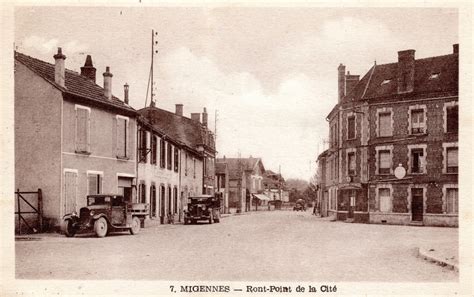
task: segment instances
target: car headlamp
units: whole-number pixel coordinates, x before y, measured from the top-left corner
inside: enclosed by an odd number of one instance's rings
[[[73,211],[72,214],[73,216],[77,216],[77,212],[75,211]]]
[[[206,206],[204,205],[201,207],[204,212],[206,210]]]
[[[94,211],[90,211],[90,216],[93,216],[94,215]]]

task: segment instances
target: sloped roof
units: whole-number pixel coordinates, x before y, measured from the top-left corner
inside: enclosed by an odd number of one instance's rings
[[[177,115],[171,112],[155,107],[148,107],[138,110],[138,113],[145,118],[152,126],[166,135],[180,142],[193,149],[197,149],[198,146],[203,146],[215,152],[215,146],[212,134],[205,126],[198,122],[190,119],[186,117]]]
[[[226,163],[228,167],[229,175],[231,179],[237,179],[241,177],[240,173],[244,171],[252,171],[257,166],[262,166],[263,170],[261,171],[265,171],[262,163],[261,158],[256,158],[250,157],[248,158],[219,158],[215,161],[218,163]]]
[[[114,95],[110,101],[104,94],[104,89],[86,77],[85,77],[74,71],[66,69],[65,72],[65,89],[55,83],[55,65],[29,56],[16,51],[14,53],[15,60],[21,63],[40,76],[63,91],[65,93],[78,96],[89,100],[93,102],[104,104],[135,112],[133,108],[127,105]]]
[[[459,71],[458,66],[458,54],[452,54],[448,55],[419,59],[415,60],[415,68],[414,89],[412,94],[424,93],[447,92],[458,92],[458,86]],[[397,95],[397,81],[398,63],[391,63],[389,64],[374,65],[348,94],[344,97],[343,101],[347,102],[355,100],[367,99]],[[438,78],[434,79],[430,79],[431,74],[439,74]],[[384,80],[389,80],[388,82],[383,84]]]

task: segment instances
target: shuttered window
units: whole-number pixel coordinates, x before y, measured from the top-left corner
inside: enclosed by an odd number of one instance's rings
[[[168,142],[167,145],[167,169],[170,170],[172,169],[172,147],[171,143]]]
[[[348,152],[347,158],[348,156],[347,164],[348,162],[348,170],[347,174],[350,176],[354,176],[356,173],[356,162],[355,153],[353,152],[349,153]]]
[[[457,173],[458,171],[458,148],[456,147],[446,148],[447,152],[447,167],[446,169],[447,173]]]
[[[347,119],[347,139],[354,139],[356,136],[355,117],[355,116],[349,116]]]
[[[166,148],[165,144],[166,144],[164,140],[162,139],[160,139],[160,166],[161,168],[165,168],[166,160]]]
[[[147,161],[147,131],[143,129],[142,128],[139,132],[139,149],[138,147],[139,153],[138,151],[139,157],[139,162],[146,163]]]
[[[174,171],[177,172],[178,172],[179,168],[179,151],[177,147],[174,147]]]
[[[446,191],[446,211],[447,213],[451,213],[453,214],[458,213],[458,189],[456,188],[447,188]]]
[[[380,151],[379,152],[379,174],[390,174],[391,160],[391,155],[389,150],[382,150]]]
[[[424,133],[425,122],[424,115],[424,110],[422,109],[416,109],[411,111],[411,133],[413,134]]]
[[[383,212],[389,212],[391,208],[391,202],[390,193],[390,189],[388,188],[379,188],[379,195],[380,211]]]
[[[88,174],[88,193],[89,195],[100,194],[102,190],[102,176],[99,174]]]
[[[379,127],[378,125],[379,131],[379,136],[381,137],[392,136],[391,117],[391,113],[380,113],[379,116]]]
[[[449,107],[446,109],[447,117],[447,127],[446,125],[447,132],[456,133],[458,132],[458,107],[457,105],[455,106]]]
[[[122,158],[124,158],[128,157],[128,152],[127,148],[128,142],[128,119],[126,118],[121,117],[117,117],[117,157]]]
[[[151,164],[156,164],[157,162],[157,142],[156,137],[157,136],[153,135],[151,137]]]
[[[90,113],[89,109],[76,106],[76,152],[85,153],[90,151],[90,147],[89,143],[90,137],[89,135],[90,131]]]

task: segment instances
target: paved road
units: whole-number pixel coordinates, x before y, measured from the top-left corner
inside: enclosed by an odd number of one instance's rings
[[[312,216],[310,212],[274,211],[231,216],[222,219],[220,224],[180,225],[156,226],[142,229],[140,234],[132,236],[127,233],[113,235],[100,239],[85,235],[69,238],[53,234],[42,236],[40,240],[16,241],[16,278],[39,279],[119,279],[142,280],[222,280],[245,281],[390,281],[404,282],[423,281],[454,281],[458,279],[458,273],[415,257],[418,246],[440,245],[457,242],[458,230],[451,228],[417,227],[356,224],[333,222]]]

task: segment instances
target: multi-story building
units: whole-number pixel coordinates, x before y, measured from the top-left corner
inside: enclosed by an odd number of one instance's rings
[[[236,208],[236,212],[246,211],[250,211],[254,194],[261,194],[263,191],[263,174],[265,171],[261,158],[225,158],[217,159],[217,163],[226,163],[229,171],[229,207]]]
[[[214,188],[214,165],[215,147],[213,135],[207,127],[207,112],[202,113],[204,121],[200,123],[200,114],[191,113],[191,118],[183,117],[183,105],[177,103],[175,113],[158,108],[153,105],[138,111],[141,116],[139,120],[138,155],[138,199],[143,202],[150,203],[150,218],[160,218],[161,223],[165,223],[167,215],[172,214],[181,220],[188,196],[200,194],[213,194]]]
[[[452,54],[415,60],[415,50],[398,51],[398,62],[373,66],[360,81],[355,76],[345,75],[345,66],[339,65],[339,101],[328,117],[330,128],[330,146],[325,156],[326,164],[326,178],[323,192],[328,192],[329,212],[335,214],[337,219],[379,223],[440,225],[457,226],[458,199],[458,45],[455,44]]]
[[[108,66],[103,74],[104,80],[104,88],[96,85],[96,69],[93,65],[91,57],[87,56],[85,64],[80,73],[65,69],[66,57],[59,48],[54,58],[56,64],[50,64],[15,51],[15,187],[21,190],[42,189],[44,218],[51,227],[58,226],[64,214],[76,211],[86,204],[86,195],[106,192],[121,193],[131,198],[136,175],[135,147],[136,111],[128,105],[127,98],[123,101],[111,94],[112,75]]]
[[[284,202],[289,202],[289,193],[286,187],[285,180],[281,174],[274,172],[270,170],[266,170],[264,174],[263,180],[264,194],[268,197],[270,201],[273,200],[278,200]]]
[[[215,193],[220,193],[221,195],[222,200],[221,211],[223,213],[229,213],[229,172],[228,168],[227,163],[220,163],[216,162],[215,165],[216,182],[215,189]]]

